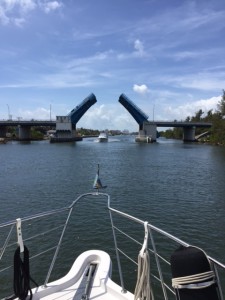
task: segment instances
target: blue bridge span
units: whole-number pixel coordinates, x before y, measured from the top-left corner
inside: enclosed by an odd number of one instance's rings
[[[97,102],[96,96],[92,93],[87,97],[77,106],[67,115],[71,121],[72,123],[76,125],[77,123],[86,112],[89,108]]]

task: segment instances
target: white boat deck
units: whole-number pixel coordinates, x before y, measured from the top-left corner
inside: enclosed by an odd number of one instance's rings
[[[69,299],[78,300],[84,299],[111,300],[119,299],[124,300],[130,300],[135,298],[130,292],[123,293],[122,288],[110,279],[111,263],[109,255],[105,252],[98,250],[90,250],[81,254],[76,260],[67,275],[60,279],[49,284],[45,287],[40,287],[32,290],[34,300],[42,299],[49,300],[71,300]],[[91,265],[95,265],[96,267],[91,277],[88,276],[88,271]]]

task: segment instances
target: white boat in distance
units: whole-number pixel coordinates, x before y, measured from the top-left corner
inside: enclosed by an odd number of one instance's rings
[[[1,267],[0,272],[0,298],[8,299],[61,300],[139,300],[167,299],[192,300],[223,300],[225,274],[225,265],[209,256],[202,250],[185,242],[153,225],[119,210],[111,207],[109,195],[98,191],[101,185],[95,186],[97,191],[80,195],[70,206],[45,212],[0,224],[1,247],[0,252]],[[107,252],[112,251],[112,247],[106,251],[107,245],[105,241],[96,247],[97,237],[94,248],[83,237],[79,239],[79,235],[76,215],[80,213],[77,208],[79,202],[90,199],[98,204],[98,200],[106,200],[112,231],[112,239],[115,251],[114,259],[118,270],[118,282],[114,282],[110,277],[114,268],[111,258]],[[57,278],[58,272],[57,260],[59,252],[64,254],[65,246],[67,251],[63,258],[66,262],[68,254],[73,258],[76,246],[74,248],[72,241],[79,243],[85,242],[85,251],[77,257],[66,275],[61,278]],[[43,282],[36,286],[34,274],[40,274],[44,269],[48,272],[43,278]],[[64,240],[67,236],[66,231],[69,227],[74,235],[64,244]],[[54,253],[47,269],[46,258],[53,249]],[[131,282],[132,278],[136,280],[134,286],[128,290],[127,285]],[[37,240],[46,237],[46,241],[38,244]],[[123,243],[125,243],[128,253],[124,251]],[[96,237],[106,230],[103,228],[100,233],[96,233]],[[93,217],[93,228],[95,228],[95,215]],[[59,233],[59,239],[56,241],[56,233]],[[54,221],[54,225],[49,221],[51,217]],[[73,225],[69,226],[71,219],[73,219]],[[54,281],[49,280],[53,274]],[[42,220],[44,225],[38,226]],[[55,224],[57,219],[61,224]],[[167,241],[166,247],[162,242]],[[13,254],[17,242],[18,246]],[[35,262],[39,258],[39,263]]]
[[[108,140],[108,134],[105,132],[101,132],[99,136],[98,137],[98,141],[101,142],[107,142]]]

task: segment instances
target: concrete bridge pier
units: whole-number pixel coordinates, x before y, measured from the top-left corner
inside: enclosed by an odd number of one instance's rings
[[[139,130],[139,134],[136,138],[135,140],[138,142],[144,142],[148,143],[152,142],[156,142],[157,136],[157,128],[156,124],[150,124],[147,122],[145,122],[140,126]]]
[[[189,142],[194,142],[195,140],[195,128],[197,127],[193,126],[191,127],[183,127],[183,141],[186,142],[184,141]]]
[[[6,137],[7,129],[6,127],[0,127],[0,136],[1,138],[5,138]]]
[[[32,127],[28,126],[23,126],[19,125],[18,128],[18,139],[22,141],[29,141],[31,138],[30,128]]]

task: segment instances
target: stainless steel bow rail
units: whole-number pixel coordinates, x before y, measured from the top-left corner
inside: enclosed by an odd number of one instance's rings
[[[144,228],[148,230],[148,250],[150,254],[151,270],[151,285],[156,299],[162,299],[167,300],[175,298],[175,292],[172,286],[172,281],[170,267],[170,256],[173,251],[178,245],[189,246],[189,244],[162,230],[142,220],[113,208],[110,205],[110,197],[107,193],[96,192],[83,194],[73,201],[70,206],[41,213],[4,223],[0,224],[0,298],[8,296],[12,293],[10,281],[12,281],[13,263],[13,252],[18,245],[23,253],[23,243],[29,243],[34,250],[41,248],[37,253],[30,257],[31,269],[33,265],[33,262],[39,258],[43,262],[43,257],[53,252],[53,256],[47,269],[47,274],[41,285],[46,286],[49,281],[51,275],[69,222],[73,211],[76,212],[76,204],[83,199],[92,196],[106,199],[111,223],[115,253],[119,274],[118,279],[123,291],[129,290],[134,291],[136,280],[138,253],[142,247],[144,234]],[[211,257],[207,256],[217,277],[217,282],[221,300],[223,300],[223,294],[225,286],[225,265]],[[38,222],[43,219],[43,226],[36,225],[32,227],[33,222]],[[36,246],[39,238],[46,238],[44,242]],[[105,250],[105,245],[100,245],[101,250]],[[52,216],[54,221],[49,224],[49,220]],[[54,244],[48,244],[53,237]],[[131,262],[128,267],[127,261]],[[133,282],[133,287],[129,286]],[[5,261],[9,263],[6,266]],[[56,240],[56,232],[58,236]]]

